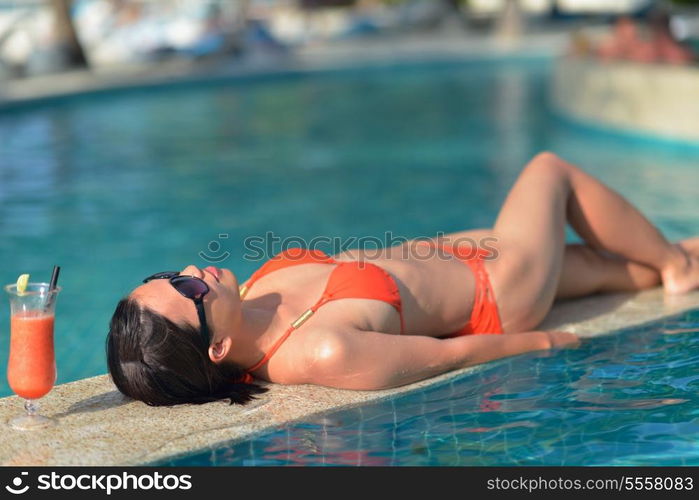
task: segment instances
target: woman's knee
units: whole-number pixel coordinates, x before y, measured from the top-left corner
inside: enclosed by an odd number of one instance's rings
[[[536,178],[537,184],[542,180],[560,182],[564,182],[567,175],[563,166],[563,162],[553,153],[546,152],[542,152],[533,157],[520,173],[520,178],[523,179],[530,177]]]
[[[541,152],[533,158],[522,173],[522,176],[532,175],[536,178],[537,185],[543,181],[550,186],[557,186],[566,194],[570,193],[573,185],[572,180],[575,175],[574,171],[576,167],[563,160],[555,154],[550,152]]]
[[[544,170],[555,175],[565,175],[574,167],[570,164],[554,153],[549,151],[543,151],[534,156],[527,166],[526,169],[535,169],[538,171]]]
[[[560,157],[554,153],[550,151],[541,151],[534,156],[531,161],[532,163],[536,162],[537,163],[555,163],[561,161]]]

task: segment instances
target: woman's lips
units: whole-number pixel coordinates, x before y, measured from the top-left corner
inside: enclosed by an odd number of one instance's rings
[[[208,272],[218,281],[216,282],[220,282],[220,277],[221,273],[220,269],[217,268],[213,266],[209,266],[203,269],[203,270]]]

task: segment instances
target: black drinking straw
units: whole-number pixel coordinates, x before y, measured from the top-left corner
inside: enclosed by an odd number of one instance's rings
[[[60,266],[54,266],[53,269],[51,278],[49,286],[49,292],[55,290],[57,283],[60,271]],[[55,296],[50,294],[47,301],[46,308],[48,311]]]
[[[60,267],[58,266],[54,266],[53,269],[51,278],[50,282],[49,291],[51,291],[55,289],[56,288],[59,275],[60,271]]]

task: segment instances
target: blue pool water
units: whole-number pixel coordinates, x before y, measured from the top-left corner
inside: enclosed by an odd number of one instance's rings
[[[385,238],[385,230],[406,238],[491,225],[507,192],[524,163],[539,150],[553,150],[602,179],[632,200],[672,239],[699,234],[699,149],[610,136],[572,126],[553,115],[546,99],[550,60],[436,63],[259,78],[254,81],[223,81],[78,97],[0,112],[0,283],[14,282],[21,272],[46,281],[54,264],[63,266],[56,332],[59,384],[106,372],[103,341],[116,300],[155,271],[180,268],[187,264],[207,265],[200,254],[224,258],[218,265],[230,268],[244,279],[262,262],[243,259],[245,238],[270,232],[281,238],[327,236]],[[490,366],[464,387],[472,398],[488,399],[487,372],[507,379],[510,364]],[[8,351],[8,307],[0,307],[0,362],[6,363]],[[412,397],[441,399],[449,407],[451,386]],[[525,427],[502,430],[507,443],[494,446],[492,453],[507,452],[512,433],[527,432]],[[11,394],[4,377],[0,377],[0,397]],[[691,337],[660,337],[665,342],[691,342]],[[648,355],[644,343],[633,356]],[[413,417],[400,408],[400,419]],[[510,363],[532,362],[531,356]]]
[[[327,414],[266,433],[245,442],[216,447],[191,456],[170,460],[156,465],[230,465],[395,466],[612,465],[699,465],[699,332],[699,309],[601,338],[585,340],[580,348],[549,354],[529,354],[489,364],[474,374],[466,374],[423,390],[375,403]]]

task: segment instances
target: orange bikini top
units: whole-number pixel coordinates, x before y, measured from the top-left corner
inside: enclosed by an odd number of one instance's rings
[[[349,261],[339,262],[321,251],[302,248],[291,248],[279,253],[254,272],[246,283],[240,287],[241,300],[257,280],[273,271],[301,264],[327,264],[336,266],[329,276],[325,289],[320,298],[297,318],[259,361],[245,370],[246,374],[244,382],[252,381],[250,374],[269,361],[286,339],[323,305],[333,300],[348,298],[359,298],[379,300],[389,303],[398,311],[400,317],[401,333],[405,330],[400,293],[394,279],[382,268],[369,262]]]

